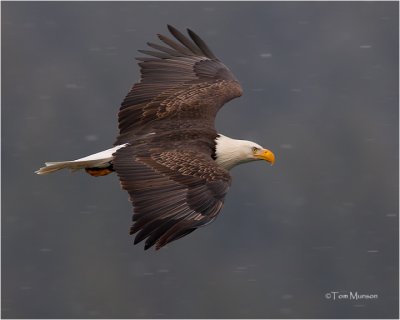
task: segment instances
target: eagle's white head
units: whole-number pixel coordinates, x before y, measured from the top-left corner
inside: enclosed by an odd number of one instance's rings
[[[227,137],[223,135],[219,134],[216,140],[216,157],[215,161],[222,167],[228,170],[232,169],[235,166],[242,163],[258,160],[264,160],[268,162],[273,165],[275,161],[275,157],[272,151],[266,149],[255,143],[251,141],[243,140],[238,140]]]

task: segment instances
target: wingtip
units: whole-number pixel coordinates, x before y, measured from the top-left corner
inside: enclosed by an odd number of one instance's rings
[[[134,245],[136,245],[142,241],[140,240],[136,237],[135,238],[133,242]]]
[[[172,33],[175,29],[176,30],[178,29],[176,28],[170,24],[167,24],[167,26],[168,30]]]
[[[198,36],[194,31],[189,28],[185,29],[187,30],[187,32],[192,39],[193,41],[193,37],[198,37]]]
[[[158,39],[162,41],[163,42],[165,42],[168,37],[162,34],[158,33],[157,35]]]

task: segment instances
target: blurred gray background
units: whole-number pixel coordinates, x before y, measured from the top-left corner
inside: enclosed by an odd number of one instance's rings
[[[190,318],[383,318],[398,317],[398,2],[126,2],[2,2],[2,318]],[[273,168],[261,162],[236,167],[232,172],[234,181],[222,212],[214,223],[158,251],[143,251],[143,244],[134,247],[129,232],[132,211],[127,192],[121,190],[116,174],[97,179],[83,173],[60,172],[46,177],[32,173],[46,161],[75,159],[111,147],[117,134],[117,112],[121,101],[137,78],[139,70],[134,59],[147,41],[157,41],[155,34],[166,33],[167,22],[181,29],[190,27],[204,38],[216,54],[231,68],[243,85],[246,94],[224,106],[217,119],[218,130],[231,137],[253,140],[274,151],[278,160]],[[329,292],[377,294],[378,299],[326,299]]]

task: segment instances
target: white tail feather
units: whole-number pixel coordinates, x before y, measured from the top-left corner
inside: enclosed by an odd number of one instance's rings
[[[113,159],[113,154],[119,149],[126,146],[128,144],[123,144],[107,150],[91,155],[86,157],[71,161],[51,162],[46,162],[45,165],[47,165],[34,172],[40,175],[45,174],[51,173],[63,169],[69,169],[75,171],[82,169],[89,168],[103,168],[108,167],[110,163]]]

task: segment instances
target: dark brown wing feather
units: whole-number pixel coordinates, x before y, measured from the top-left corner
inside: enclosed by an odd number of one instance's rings
[[[122,188],[128,191],[134,207],[133,224],[131,234],[138,232],[135,238],[135,244],[147,238],[145,245],[145,250],[154,245],[158,249],[170,242],[177,239],[214,220],[222,207],[224,199],[230,184],[230,176],[228,172],[218,166],[209,156],[191,151],[166,151],[158,153],[138,154],[133,146],[128,146],[117,151],[113,165],[119,176]]]
[[[140,51],[151,57],[139,58],[141,70],[141,79],[139,83],[135,84],[122,103],[119,114],[119,127],[120,133],[114,145],[130,142],[138,136],[151,132],[157,133],[166,130],[165,122],[178,116],[196,124],[198,119],[202,119],[202,125],[213,128],[216,114],[221,107],[228,101],[242,94],[242,89],[238,81],[228,68],[214,55],[205,43],[193,31],[188,30],[190,39],[174,28],[167,26],[177,41],[171,39],[165,36],[159,35],[159,39],[169,47],[150,43],[148,45],[157,51]]]
[[[226,102],[242,94],[242,88],[232,73],[212,52],[205,43],[193,32],[188,30],[189,38],[173,27],[167,26],[176,41],[159,34],[159,38],[165,45],[149,43],[150,47],[157,51],[140,51],[151,57],[139,58],[141,70],[141,82],[135,84],[122,103],[119,114],[119,125],[120,133],[115,144],[129,143],[128,147],[120,149],[116,152],[113,167],[119,176],[122,187],[128,191],[134,207],[133,225],[130,234],[137,233],[135,243],[146,239],[145,249],[155,244],[157,249],[172,241],[177,239],[214,220],[223,205],[223,200],[230,183],[229,173],[216,165],[213,159],[216,134],[214,123],[217,112]]]

